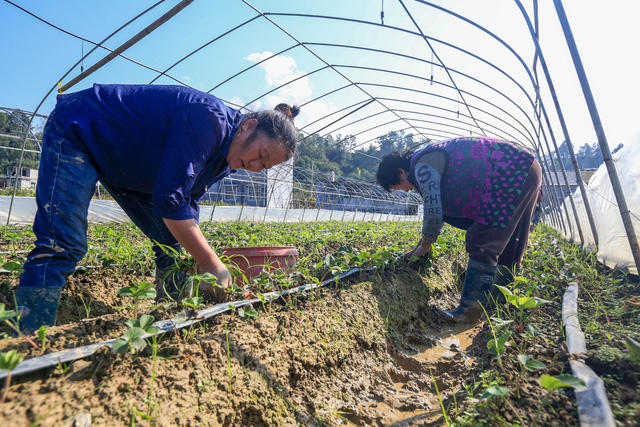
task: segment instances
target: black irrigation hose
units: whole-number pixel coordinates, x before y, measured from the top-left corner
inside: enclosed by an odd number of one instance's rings
[[[56,366],[61,363],[65,363],[91,356],[98,349],[104,346],[111,347],[117,338],[112,339],[80,347],[69,349],[27,359],[18,365],[11,373],[13,377]],[[151,324],[159,330],[152,334],[146,334],[140,337],[144,339],[168,332],[183,328],[246,305],[263,302],[258,297],[253,299],[217,304],[199,311],[195,316],[185,319],[182,315],[169,319],[161,320]],[[280,292],[276,291],[263,295],[266,301],[271,301],[287,295],[304,292],[325,286],[350,276],[362,270],[354,268],[333,278],[325,280],[319,284],[311,284],[303,285]],[[7,378],[8,370],[0,369],[0,379]]]

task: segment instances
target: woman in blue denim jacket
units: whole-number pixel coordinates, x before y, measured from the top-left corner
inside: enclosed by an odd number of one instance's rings
[[[227,269],[209,245],[198,226],[199,202],[208,187],[237,169],[259,171],[289,160],[295,151],[297,132],[292,121],[298,109],[282,104],[274,110],[245,114],[225,105],[214,96],[187,87],[151,85],[96,85],[92,88],[67,95],[60,95],[45,127],[36,194],[37,211],[33,228],[36,238],[35,247],[28,255],[16,294],[22,332],[29,333],[44,325],[54,325],[61,292],[67,277],[87,252],[87,209],[99,179],[131,219],[154,243],[157,284],[163,285],[159,293],[179,298],[179,283],[173,283],[168,290],[162,280],[173,261],[158,245],[186,249],[198,263],[200,271],[214,274],[224,289],[232,280]],[[212,288],[202,288],[221,298],[225,294]]]

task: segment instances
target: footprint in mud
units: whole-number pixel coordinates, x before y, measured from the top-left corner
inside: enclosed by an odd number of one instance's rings
[[[450,369],[442,370],[442,361],[466,365],[473,360],[466,355],[467,348],[473,343],[473,339],[481,329],[481,325],[471,326],[467,325],[438,331],[429,331],[428,335],[431,345],[419,345],[416,354],[396,353],[392,355],[392,362],[385,366],[378,368],[374,373],[377,392],[371,396],[376,400],[361,402],[357,408],[343,408],[341,412],[345,420],[354,425],[381,425],[404,426],[438,423],[441,416],[440,403],[433,387],[435,379],[442,397],[456,391],[450,388],[451,382]]]

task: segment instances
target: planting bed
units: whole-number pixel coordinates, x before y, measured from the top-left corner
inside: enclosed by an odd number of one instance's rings
[[[202,224],[207,237],[215,247],[296,245],[301,257],[294,275],[273,274],[260,277],[230,297],[234,300],[332,277],[351,267],[374,268],[322,289],[222,315],[196,326],[149,341],[144,350],[114,354],[105,347],[89,358],[13,379],[5,402],[0,404],[0,425],[54,425],[91,419],[94,425],[256,425],[390,424],[399,425],[443,424],[530,425],[577,425],[575,397],[571,387],[551,392],[540,385],[540,377],[570,374],[560,322],[560,305],[566,282],[579,281],[581,288],[579,313],[590,351],[587,363],[602,376],[618,423],[636,425],[640,417],[638,382],[639,363],[631,359],[624,345],[626,336],[638,340],[638,285],[630,277],[605,268],[573,246],[558,240],[548,228],[535,231],[522,274],[511,289],[550,301],[521,314],[513,305],[488,310],[492,322],[456,327],[440,323],[433,307],[448,308],[456,303],[466,264],[463,234],[447,227],[434,248],[433,258],[414,263],[397,258],[419,239],[420,223],[333,223],[310,224]],[[75,273],[64,292],[57,325],[46,332],[45,353],[121,336],[128,330],[127,319],[148,314],[163,320],[179,313],[175,305],[157,306],[147,299],[134,308],[132,298],[118,295],[118,289],[145,281],[153,282],[151,246],[132,225],[98,225],[90,227],[90,251],[83,264],[100,267]],[[30,245],[30,231],[13,227],[1,230],[2,249],[19,257]],[[0,343],[0,352],[15,349],[29,358],[42,353],[42,339],[33,336],[36,349],[24,339],[5,337]],[[0,302],[12,307],[12,291],[19,273],[1,275]],[[517,355],[526,355],[545,366],[528,363],[529,370],[521,366]],[[507,330],[509,339],[496,346]],[[560,248],[567,259],[558,257]]]

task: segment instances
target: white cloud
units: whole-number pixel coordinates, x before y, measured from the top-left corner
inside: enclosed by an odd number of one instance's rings
[[[231,107],[238,108],[245,105],[246,101],[236,96],[230,99],[230,103],[236,104]],[[262,109],[262,102],[258,100],[253,102],[246,107],[248,110],[253,111],[257,111],[261,109]],[[243,112],[247,112],[245,111],[243,110]]]
[[[281,103],[294,104],[299,105],[319,95],[313,93],[310,77],[302,77],[306,72],[299,69],[294,58],[284,55],[280,55],[269,59],[258,66],[265,72],[265,81],[269,89],[277,87],[299,77],[299,79],[287,85],[264,97],[265,107],[272,108]],[[297,126],[301,127],[305,124],[331,113],[337,109],[334,105],[323,100],[319,100],[303,107],[300,114],[296,119]],[[252,53],[245,58],[250,61],[256,63],[272,56],[273,52],[265,51],[260,53]]]
[[[294,103],[298,104],[310,98],[313,92],[309,77],[302,77],[305,73],[298,69],[295,59],[289,56],[283,55],[279,55],[265,61],[258,66],[265,71],[265,79],[268,87],[273,88],[285,84],[290,81],[299,78],[299,79],[279,89],[272,94],[266,97],[266,102],[269,107],[273,107],[280,102]],[[256,63],[265,59],[273,55],[273,52],[266,51],[259,53],[252,53],[245,58],[252,62]]]

